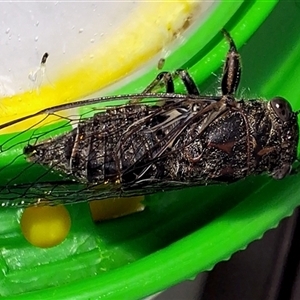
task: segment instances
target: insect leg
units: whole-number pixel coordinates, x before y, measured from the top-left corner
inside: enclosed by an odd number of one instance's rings
[[[229,50],[227,54],[226,61],[224,65],[223,71],[223,75],[221,85],[222,94],[225,95],[233,95],[236,91],[240,82],[241,70],[240,56],[238,52],[235,44],[229,33],[225,30],[223,28],[222,32],[227,40],[228,40],[229,46]]]
[[[157,75],[157,76],[146,88],[142,93],[148,93],[153,92],[153,91],[155,88],[160,86],[162,82],[166,88],[166,93],[174,93],[174,85],[172,75],[170,72],[162,72]]]
[[[173,74],[169,72],[162,72],[157,75],[156,79],[152,82],[148,86],[143,92],[144,93],[148,93],[153,92],[154,88],[157,87],[163,82],[166,88],[166,93],[174,93],[175,90],[173,80]],[[179,77],[182,81],[189,95],[200,95],[199,91],[195,83],[187,71],[183,69],[179,69],[174,72],[174,75]]]
[[[196,95],[196,96],[200,95],[199,91],[194,81],[186,70],[182,69],[179,69],[175,71],[175,75],[178,75],[182,81],[185,86],[186,89],[189,95]]]
[[[174,85],[172,75],[170,72],[160,72],[156,77],[145,89],[142,93],[143,94],[150,93],[154,92],[154,89],[160,87],[163,82],[164,87],[165,85],[166,91],[164,92],[169,93],[174,93]],[[133,104],[135,104],[140,102],[143,99],[133,99],[128,103]]]
[[[199,96],[200,94],[198,89],[195,83],[187,71],[182,69],[179,69],[175,71],[174,75],[172,73],[168,72],[163,72],[159,73],[155,79],[150,83],[142,93],[143,94],[155,92],[155,88],[160,87],[162,82],[166,89],[165,93],[174,93],[175,91],[173,79],[173,75],[178,76],[182,81],[187,91],[188,95],[194,95]],[[143,99],[133,99],[128,103],[132,103],[131,104],[140,102]]]

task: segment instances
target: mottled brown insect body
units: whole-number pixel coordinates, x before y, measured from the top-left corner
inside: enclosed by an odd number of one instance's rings
[[[231,45],[225,62],[221,87],[222,95],[218,96],[201,95],[188,72],[180,69],[173,74],[162,71],[156,78],[141,94],[106,97],[91,99],[53,107],[5,124],[0,125],[0,129],[39,115],[57,115],[61,111],[117,99],[129,99],[129,104],[108,108],[102,113],[97,113],[88,117],[81,116],[79,120],[70,119],[68,125],[73,124],[73,129],[69,129],[64,133],[43,141],[37,137],[34,143],[29,143],[24,149],[24,154],[31,164],[27,169],[37,164],[45,167],[45,174],[51,172],[63,174],[61,182],[47,182],[43,175],[38,178],[38,182],[17,187],[13,185],[0,189],[1,194],[5,191],[9,200],[13,192],[23,198],[38,197],[60,202],[85,201],[110,197],[139,195],[198,185],[205,185],[222,182],[230,183],[248,176],[267,173],[276,179],[282,179],[291,172],[293,163],[296,159],[299,136],[297,118],[299,112],[293,112],[289,103],[281,97],[274,98],[268,102],[259,99],[247,100],[237,100],[234,95],[239,83],[241,73],[240,58],[234,43],[228,33],[223,32]],[[179,77],[185,86],[188,94],[176,94],[174,90],[173,76]],[[146,105],[141,103],[142,98],[158,102],[155,106]],[[153,93],[154,89],[163,85],[166,89],[166,93]]]
[[[295,159],[298,139],[298,128],[296,114],[292,112],[286,100],[278,98],[268,102],[258,100],[234,102],[229,103],[225,97],[218,102],[208,103],[190,99],[158,107],[152,107],[144,105],[132,105],[111,109],[104,113],[100,113],[79,123],[77,128],[67,134],[35,146],[29,157],[30,161],[45,165],[63,173],[72,174],[78,181],[95,185],[106,183],[120,183],[123,191],[145,187],[156,190],[163,186],[170,188],[181,186],[200,185],[215,182],[232,182],[252,174],[267,172],[277,179],[281,179],[290,172],[291,166]],[[208,106],[219,105],[223,101],[223,113],[212,121],[206,123],[212,111]],[[283,120],[281,114],[274,107],[274,102],[287,106],[288,119]]]

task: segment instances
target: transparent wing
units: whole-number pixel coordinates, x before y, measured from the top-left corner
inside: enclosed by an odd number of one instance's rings
[[[219,97],[201,96],[190,96],[178,94],[149,94],[124,95],[91,99],[53,107],[10,121],[0,125],[0,205],[5,206],[27,206],[37,203],[42,199],[48,200],[55,204],[100,199],[111,197],[146,194],[159,191],[169,186],[169,189],[178,188],[186,183],[173,182],[162,176],[155,178],[149,177],[149,170],[158,162],[165,162],[166,157],[184,149],[199,132],[193,131],[194,122],[201,122],[204,128],[219,114],[213,107],[220,99]],[[77,157],[82,158],[85,150],[84,145],[93,142],[94,148],[89,150],[89,158],[97,156],[104,161],[103,169],[106,173],[105,180],[93,180],[92,175],[95,170],[91,166],[91,159],[79,159],[78,174],[57,168],[62,162],[62,149],[66,150],[68,144],[61,142],[67,137],[74,137],[79,128],[84,128],[84,139],[77,144]],[[42,145],[49,148],[51,144],[58,155],[51,160],[51,156],[46,163],[40,163],[47,158],[41,156],[39,160],[29,161],[24,153],[24,149],[29,146]],[[22,130],[14,132],[15,124],[21,125]],[[142,118],[137,115],[141,110],[145,111]],[[70,153],[70,158],[75,165],[76,159]],[[134,98],[136,104],[125,104]],[[103,149],[101,153],[97,151],[97,147]],[[140,103],[144,98],[147,105]],[[184,138],[186,134],[190,134],[190,138]],[[85,172],[80,172],[80,165]]]

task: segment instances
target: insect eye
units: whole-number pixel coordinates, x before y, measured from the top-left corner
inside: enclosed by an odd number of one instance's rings
[[[291,106],[287,100],[281,97],[276,97],[271,100],[271,105],[274,111],[279,118],[284,121],[288,121],[292,115],[292,110]]]

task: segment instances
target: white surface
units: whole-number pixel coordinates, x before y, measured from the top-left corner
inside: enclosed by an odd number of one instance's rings
[[[50,54],[47,65],[47,77],[51,83],[51,74],[55,73],[55,66],[58,66],[71,57],[76,57],[82,50],[93,46],[93,44],[98,43],[115,30],[118,26],[138,5],[137,1],[123,2],[38,2],[0,2],[0,14],[1,18],[0,27],[0,42],[1,46],[0,69],[0,95],[5,96],[9,95],[32,88],[34,79],[29,74],[33,74],[39,70],[41,59],[45,51]]]

